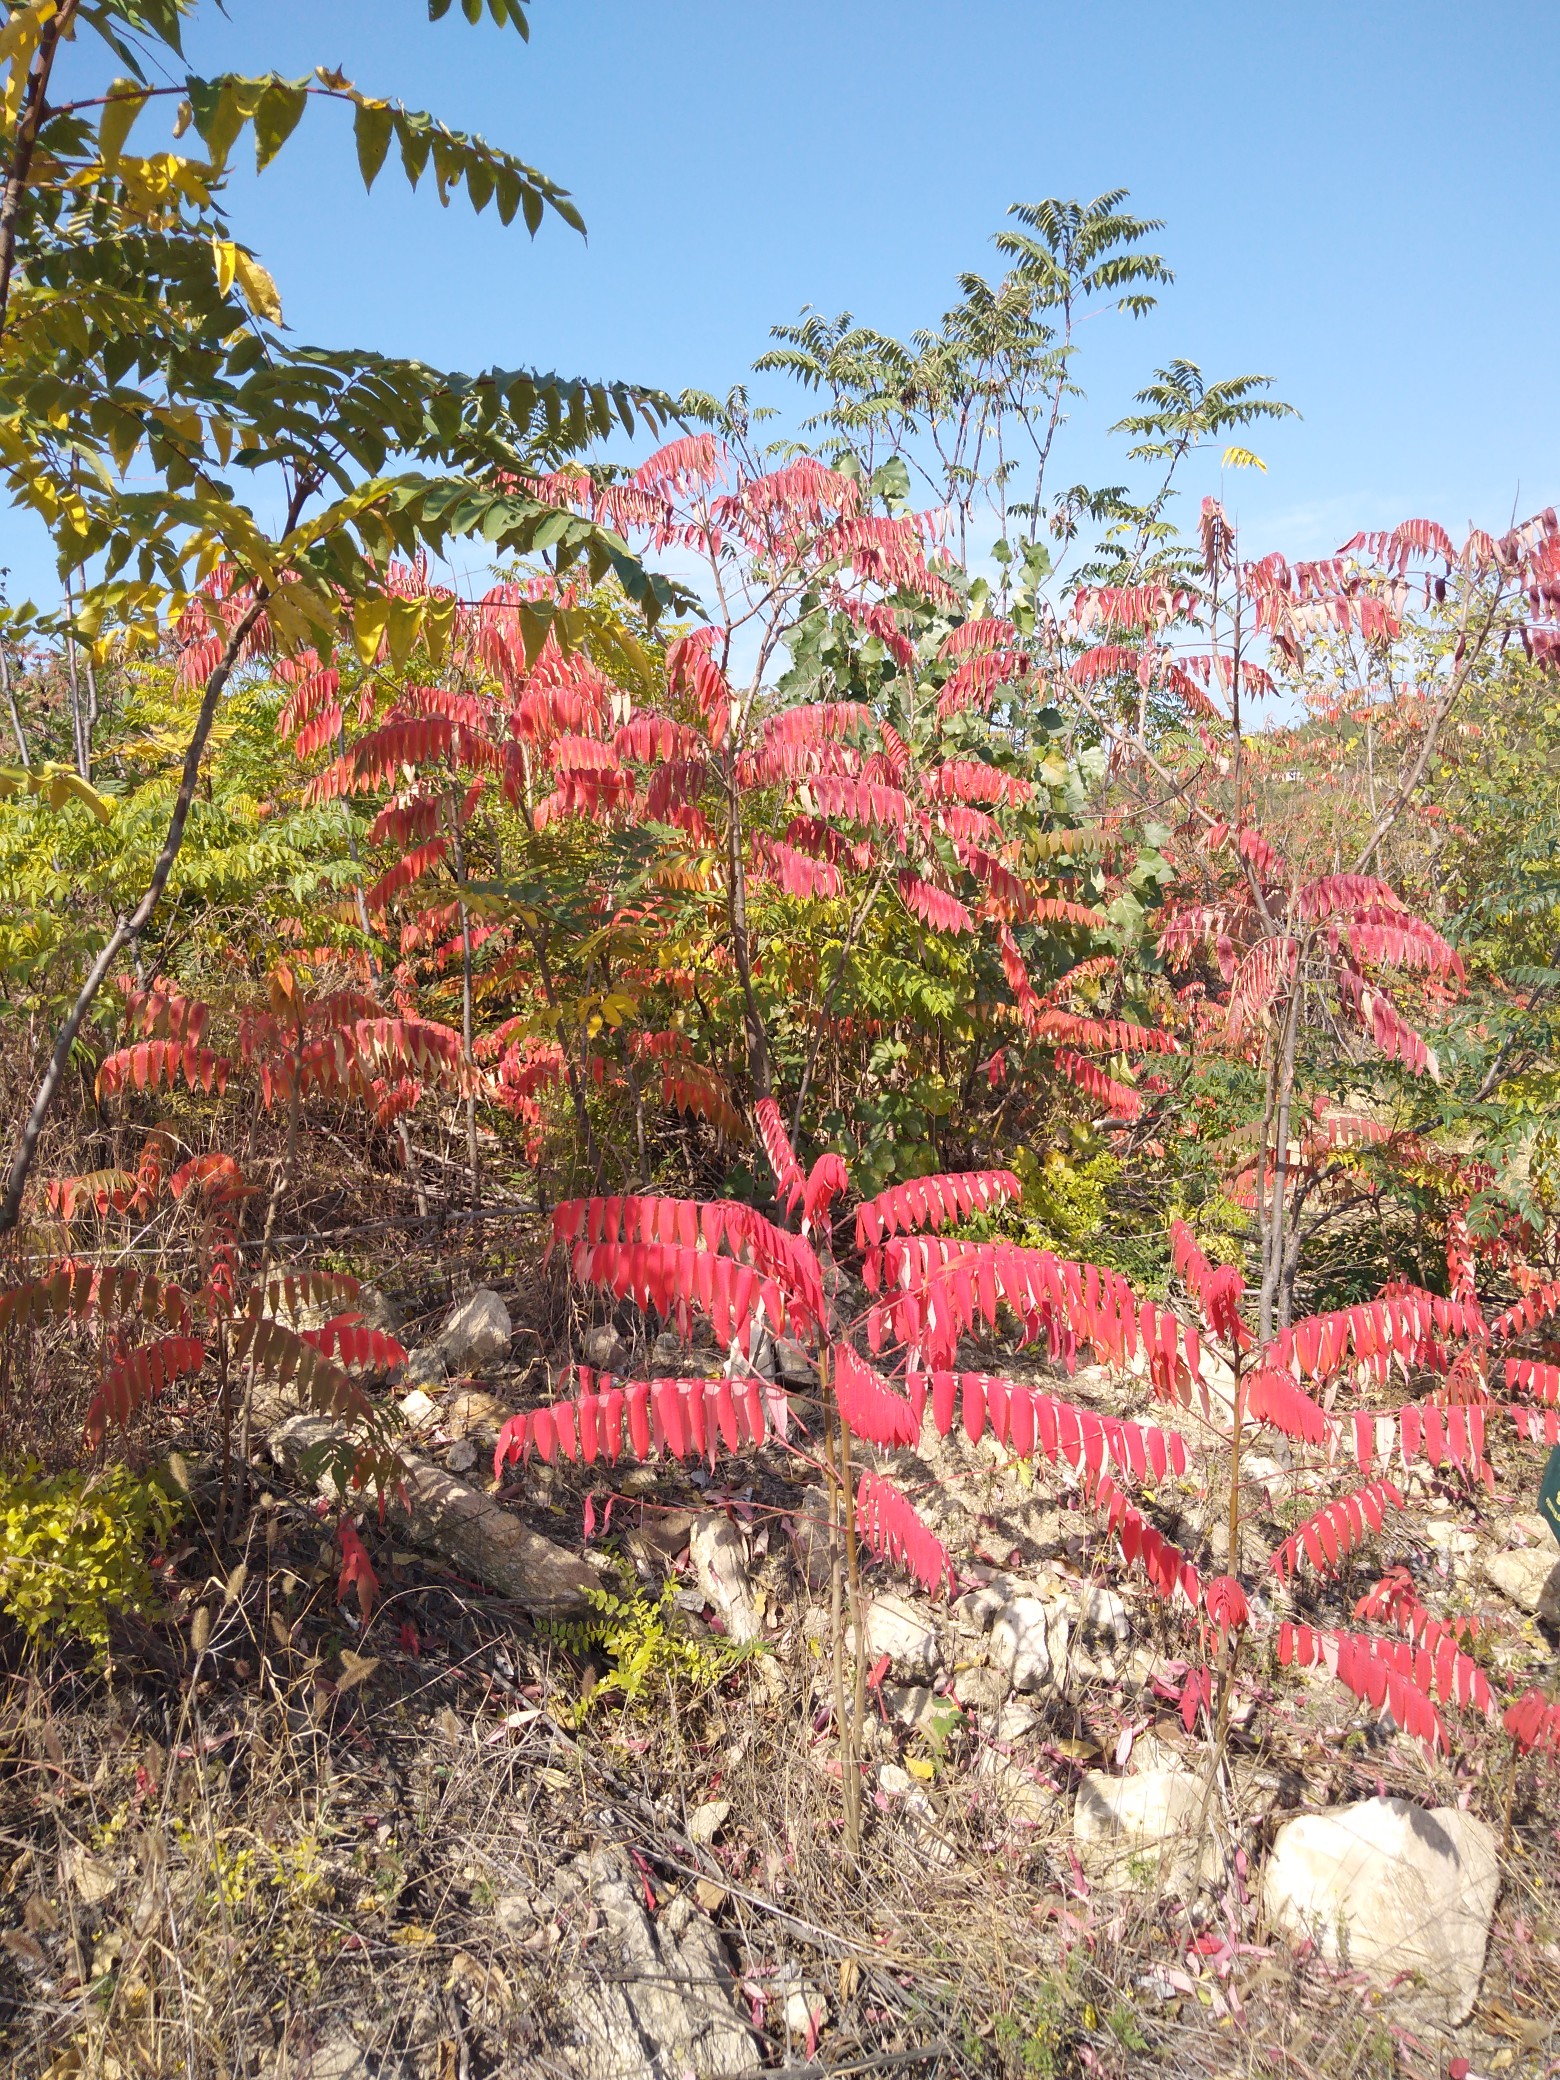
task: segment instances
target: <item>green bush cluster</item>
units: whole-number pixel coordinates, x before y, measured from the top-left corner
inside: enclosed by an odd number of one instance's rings
[[[148,1541],[165,1538],[178,1513],[168,1493],[157,1481],[118,1465],[90,1475],[74,1471],[47,1476],[35,1467],[0,1473],[0,1609],[36,1644],[69,1637],[81,1639],[100,1653],[106,1652],[111,1615],[145,1609],[153,1595],[146,1555]]]

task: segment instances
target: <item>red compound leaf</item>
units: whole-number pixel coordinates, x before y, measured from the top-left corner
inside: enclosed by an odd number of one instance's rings
[[[384,1332],[365,1326],[359,1313],[348,1313],[335,1317],[318,1328],[299,1330],[304,1339],[351,1370],[373,1373],[389,1373],[405,1363],[407,1351],[396,1338]]]
[[[839,1342],[831,1347],[831,1368],[836,1405],[842,1419],[854,1434],[886,1450],[915,1444],[920,1432],[920,1414],[911,1402],[893,1391],[885,1381],[862,1361],[850,1345]]]
[[[1265,1369],[1251,1376],[1247,1382],[1245,1404],[1247,1414],[1290,1437],[1315,1445],[1325,1444],[1333,1428],[1325,1411],[1286,1373]]]
[[[755,1121],[782,1201],[788,1213],[794,1210],[796,1204],[806,1198],[806,1180],[794,1151],[778,1105],[772,1098],[762,1098],[754,1106]]]
[[[803,1200],[803,1232],[807,1232],[826,1220],[832,1201],[845,1192],[849,1185],[849,1173],[844,1161],[837,1153],[826,1151],[817,1158],[807,1178]]]
[[[897,878],[901,898],[910,912],[933,930],[955,934],[965,934],[974,930],[974,921],[967,907],[954,895],[929,883],[908,870],[902,870]]]
[[[1056,1066],[1061,1073],[1095,1103],[1102,1105],[1109,1114],[1119,1119],[1134,1120],[1141,1115],[1142,1101],[1136,1091],[1112,1078],[1094,1063],[1068,1049],[1059,1049],[1056,1056]]]
[[[192,1042],[167,1040],[145,1042],[108,1054],[97,1071],[96,1090],[100,1098],[130,1089],[144,1091],[165,1085],[171,1090],[181,1077],[191,1090],[224,1093],[231,1064],[227,1058]]]
[[[337,1595],[338,1604],[345,1601],[349,1593],[356,1592],[364,1623],[370,1619],[379,1594],[379,1581],[356,1527],[349,1518],[343,1518],[338,1526],[338,1538],[342,1551],[342,1562],[338,1580]]]
[[[1551,1406],[1560,1405],[1560,1367],[1532,1361],[1509,1358],[1505,1361],[1506,1384],[1509,1392],[1520,1390],[1530,1394],[1540,1401]]]
[[[925,1228],[940,1230],[945,1223],[959,1221],[978,1211],[984,1211],[1021,1196],[1022,1186],[1012,1171],[995,1170],[931,1175],[892,1188],[859,1205],[856,1214],[857,1248],[865,1251],[892,1235]]]
[[[1543,1751],[1560,1757],[1560,1705],[1537,1688],[1531,1689],[1506,1709],[1502,1722],[1506,1731],[1524,1753]]]
[[[1369,1532],[1381,1529],[1387,1508],[1403,1509],[1402,1495],[1391,1482],[1380,1480],[1327,1505],[1299,1526],[1274,1552],[1269,1566],[1285,1579],[1297,1571],[1303,1554],[1319,1572],[1333,1572]]]
[[[1213,1578],[1205,1587],[1203,1602],[1208,1619],[1217,1630],[1221,1645],[1229,1632],[1243,1630],[1249,1622],[1249,1605],[1245,1592],[1238,1580],[1227,1574]]]
[[[947,1549],[908,1501],[892,1484],[870,1471],[862,1477],[857,1496],[857,1528],[862,1539],[876,1556],[888,1558],[905,1569],[933,1595],[945,1584],[950,1598],[957,1592],[956,1576]]]
[[[83,1432],[93,1446],[101,1442],[111,1422],[126,1429],[134,1412],[158,1396],[173,1379],[199,1373],[207,1357],[204,1342],[193,1336],[170,1336],[137,1347],[117,1359],[108,1369],[86,1412]]]
[[[1447,1751],[1445,1729],[1430,1699],[1416,1683],[1412,1671],[1406,1674],[1394,1658],[1399,1642],[1382,1641],[1359,1635],[1327,1633],[1285,1621],[1279,1627],[1277,1650],[1281,1666],[1325,1666],[1340,1682],[1378,1710],[1386,1708],[1401,1731],[1420,1741],[1432,1754]]]

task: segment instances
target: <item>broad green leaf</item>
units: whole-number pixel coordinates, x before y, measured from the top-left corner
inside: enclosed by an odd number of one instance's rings
[[[403,165],[410,185],[415,189],[425,169],[432,140],[430,119],[400,109],[393,111],[395,132],[400,148]]]
[[[190,77],[186,89],[195,129],[205,144],[214,169],[222,167],[253,106],[258,83],[233,76],[220,76],[210,80]]]
[[[275,80],[269,84],[259,98],[254,114],[257,171],[263,170],[274,157],[298,123],[304,111],[307,90],[303,83]]]
[[[359,166],[366,190],[370,190],[384,163],[392,132],[392,112],[387,102],[363,100],[357,103],[354,116],[354,131]]]

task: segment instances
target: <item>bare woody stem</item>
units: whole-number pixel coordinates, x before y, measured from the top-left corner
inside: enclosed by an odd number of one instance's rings
[[[886,865],[879,868],[871,879],[867,892],[852,919],[841,947],[839,960],[819,1008],[812,1043],[798,1086],[791,1122],[791,1133],[793,1141],[799,1136],[804,1103],[816,1066],[829,1014],[858,935],[864,926],[886,878],[888,869]]]
[[[55,1045],[22,1131],[0,1207],[0,1237],[12,1231],[19,1220],[24,1193],[42,1132],[83,1022],[120,951],[146,928],[160,902],[183,840],[196,789],[201,761],[220,699],[248,637],[264,609],[268,589],[262,586],[229,636],[222,655],[207,682],[197,722],[186,751],[180,785],[167,834],[144,893],[132,912],[121,918],[92,965],[56,1037]]]
[[[31,65],[11,159],[0,200],[0,334],[5,330],[8,318],[9,294],[15,268],[18,225],[39,133],[47,109],[46,92],[59,45],[72,23],[80,0],[66,0],[44,28]]]

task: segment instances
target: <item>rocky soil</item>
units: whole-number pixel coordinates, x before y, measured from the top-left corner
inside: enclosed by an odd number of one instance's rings
[[[6,2045],[19,2073],[245,2073],[290,2080],[440,2080],[519,2071],[610,2080],[769,2072],[1451,2074],[1560,2072],[1560,1806],[1553,1783],[1478,1713],[1447,1711],[1453,1754],[1435,1762],[1322,1672],[1279,1670],[1268,1645],[1280,1616],[1337,1624],[1388,1566],[1405,1565],[1434,1614],[1482,1616],[1476,1652],[1499,1690],[1553,1678],[1560,1611],[1560,1552],[1530,1508],[1542,1454],[1492,1427],[1496,1494],[1432,1476],[1336,1581],[1264,1588],[1218,1769],[1204,1723],[1182,1718],[1190,1629],[1108,1552],[1068,1473],[953,1434],[888,1462],[956,1556],[960,1592],[951,1603],[869,1570],[865,1844],[859,1869],[844,1854],[816,1405],[804,1352],[768,1346],[752,1362],[792,1391],[795,1445],[704,1468],[513,1468],[494,1497],[491,1450],[507,1413],[547,1397],[550,1371],[571,1352],[617,1370],[715,1368],[715,1353],[640,1341],[632,1321],[548,1320],[526,1284],[466,1293],[411,1324],[412,1362],[394,1388],[409,1448],[434,1472],[631,1602],[682,1645],[651,1654],[646,1685],[624,1697],[623,1640],[571,1618],[542,1619],[486,1580],[480,1548],[453,1560],[412,1514],[362,1523],[383,1593],[368,1625],[337,1601],[332,1519],[284,1451],[244,1533],[244,1575],[216,1573],[200,1528],[212,1491],[192,1457],[192,1516],[164,1577],[167,1618],[119,1641],[112,1670],[17,1665],[6,1690],[0,1976]],[[1225,1563],[1221,1467],[1189,1415],[1195,1472],[1152,1493],[1154,1520],[1207,1567]],[[1247,1460],[1246,1510],[1262,1553],[1316,1502],[1286,1450]],[[1142,1386],[1090,1370],[1068,1394],[1111,1414],[1144,1414]],[[189,1648],[196,1608],[209,1612],[201,1657]]]

